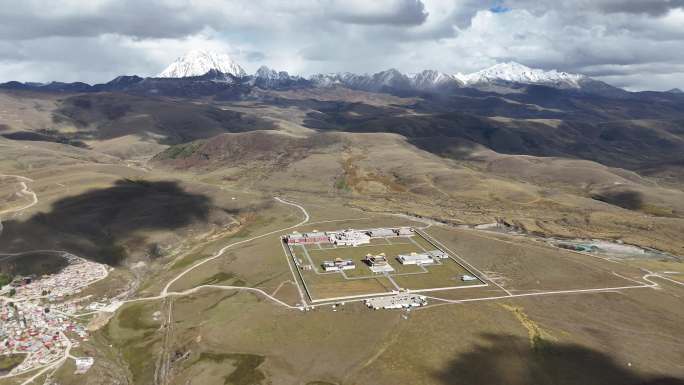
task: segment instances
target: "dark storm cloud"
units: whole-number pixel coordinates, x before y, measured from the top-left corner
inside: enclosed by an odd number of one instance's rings
[[[657,17],[662,16],[675,9],[682,9],[684,6],[684,0],[563,0],[549,1],[527,0],[501,0],[493,7],[500,7],[507,10],[514,9],[525,9],[539,15],[552,10],[562,10],[571,17],[583,17],[582,13],[587,12],[606,15],[615,14],[645,15],[651,17]]]
[[[194,7],[188,2],[170,2],[158,0],[137,1],[133,0],[120,0],[111,2],[93,2],[82,7],[70,7],[61,5],[57,2],[24,1],[0,7],[0,38],[13,40],[60,36],[81,37],[108,34],[119,34],[141,39],[146,38],[167,38],[180,37],[197,32],[208,26],[218,26],[221,22],[219,14],[208,12],[201,8]]]
[[[401,26],[414,25],[420,25],[427,19],[428,14],[422,1],[418,0],[397,0],[382,2],[362,1],[349,0],[345,1],[334,1],[330,3],[327,11],[332,19],[347,23],[373,25],[397,25]]]
[[[0,7],[0,39],[28,39],[41,37],[64,36],[80,37],[107,34],[120,34],[140,39],[149,38],[177,38],[198,32],[207,27],[219,29],[231,26],[232,22],[240,24],[223,13],[230,11],[229,7],[199,7],[195,2],[184,1],[147,0],[143,1],[127,0],[95,2],[83,7],[60,6],[59,2],[29,1]],[[422,24],[428,16],[423,3],[419,0],[360,1],[352,0],[329,0],[320,2],[323,19],[335,20],[344,23],[370,25],[397,25],[401,26]],[[256,1],[252,2],[236,1],[231,3],[235,8],[247,6],[262,8],[267,12],[273,1]],[[319,11],[313,8],[308,11]]]
[[[680,8],[684,7],[684,0],[644,0],[630,1],[608,0],[594,1],[595,6],[602,11],[610,13],[620,13],[647,14],[653,16],[660,16],[665,14],[672,9]]]

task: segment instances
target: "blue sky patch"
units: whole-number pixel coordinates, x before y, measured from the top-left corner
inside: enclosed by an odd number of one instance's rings
[[[508,12],[512,9],[503,5],[503,1],[498,1],[488,10],[493,13],[504,13]]]

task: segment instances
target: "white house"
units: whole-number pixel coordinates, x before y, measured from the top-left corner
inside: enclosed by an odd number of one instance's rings
[[[334,271],[348,270],[355,269],[355,265],[352,260],[347,260],[337,259],[334,261],[324,261],[322,264],[323,269],[327,272]]]
[[[390,265],[385,255],[383,254],[376,255],[368,254],[363,260],[369,265],[369,269],[375,273],[394,272],[394,268]]]
[[[368,231],[367,233],[370,237],[375,238],[393,237],[397,236],[397,235],[393,229],[385,228],[376,228],[378,229],[373,229]]]
[[[79,357],[75,358],[76,369],[75,374],[82,374],[88,371],[90,368],[94,363],[94,358],[92,357]]]

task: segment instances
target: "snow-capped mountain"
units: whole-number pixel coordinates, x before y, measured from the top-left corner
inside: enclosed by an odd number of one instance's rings
[[[299,76],[291,76],[285,71],[277,71],[266,66],[261,66],[252,77],[251,75],[249,82],[251,84],[264,89],[273,89],[298,86],[309,85],[309,82]]]
[[[163,78],[174,78],[195,77],[204,75],[213,70],[220,73],[240,77],[246,76],[244,69],[238,64],[227,54],[203,50],[191,50],[184,55],[178,58],[156,77]]]
[[[583,75],[567,73],[554,70],[549,71],[531,68],[515,62],[501,63],[479,71],[467,74],[450,74],[433,70],[429,70],[407,75],[393,68],[373,74],[356,74],[347,72],[312,75],[309,79],[261,66],[254,75],[247,75],[243,68],[227,55],[208,51],[193,50],[176,60],[155,78],[143,78],[136,76],[121,76],[107,83],[91,86],[84,83],[61,83],[39,84],[12,82],[0,84],[0,88],[45,90],[56,92],[120,91],[172,95],[220,95],[224,98],[246,92],[255,87],[263,89],[298,89],[308,87],[342,87],[370,92],[395,94],[402,96],[415,96],[431,94],[470,94],[480,92],[505,94],[534,92],[538,95],[551,89],[620,98],[629,97],[629,92]],[[682,92],[673,89],[671,93]]]
[[[358,75],[349,73],[321,74],[312,76],[311,81],[318,86],[325,87],[340,85],[370,91],[380,91],[384,89],[424,91],[444,91],[461,87],[468,87],[481,88],[489,85],[516,84],[534,84],[545,85],[560,88],[581,88],[582,82],[588,78],[583,75],[571,74],[554,70],[548,71],[530,68],[519,63],[509,62],[499,64],[483,70],[468,74],[449,74],[433,70],[425,70],[417,74],[405,75],[395,69],[380,72],[373,75]]]
[[[433,70],[425,70],[415,74],[407,75],[395,69],[391,69],[373,74],[356,74],[347,72],[326,74],[318,74],[311,76],[307,82],[304,78],[293,76],[283,71],[278,72],[265,66],[260,67],[254,75],[248,76],[242,67],[225,54],[194,49],[176,60],[157,76],[163,78],[177,78],[198,77],[204,80],[221,81],[231,83],[235,81],[263,88],[280,88],[313,84],[318,87],[342,86],[354,89],[375,92],[413,93],[420,92],[447,92],[464,87],[475,88],[482,91],[506,93],[523,91],[526,85],[540,85],[563,89],[586,89],[605,88],[603,84],[585,76],[552,70],[535,69],[515,62],[500,63],[488,68],[468,74],[449,74]]]
[[[372,76],[371,79],[373,85],[378,87],[381,89],[386,87],[390,88],[401,89],[411,88],[411,82],[408,76],[393,68],[388,70],[377,73]]]
[[[369,75],[359,75],[347,72],[343,72],[339,73],[315,74],[308,79],[314,84],[319,87],[346,86],[351,87],[367,81]]]
[[[313,75],[309,80],[315,85],[319,87],[344,86],[350,88],[373,92],[390,91],[434,91],[451,86],[458,87],[460,83],[453,76],[433,70],[426,70],[417,74],[407,75],[395,69],[388,70],[379,72],[372,75],[365,74],[361,75],[346,72],[342,73],[322,74]]]
[[[425,70],[416,74],[410,75],[411,83],[415,89],[423,91],[432,91],[454,87],[459,87],[464,84],[454,76],[441,72],[433,70]]]
[[[453,76],[467,86],[501,82],[550,85],[565,88],[581,88],[581,81],[587,78],[583,75],[561,72],[554,70],[549,71],[531,68],[515,62],[506,62],[497,64],[488,68],[469,74],[465,74],[459,73]]]
[[[623,95],[625,91],[583,75],[551,70],[534,69],[515,62],[506,62],[469,74],[458,73],[453,75],[433,70],[425,70],[416,74],[406,75],[395,69],[386,70],[372,75],[360,75],[349,73],[320,74],[312,76],[309,80],[316,86],[321,87],[342,86],[355,89],[373,92],[387,92],[404,94],[415,93],[448,93],[464,88],[471,88],[486,92],[504,93],[514,93],[525,92],[529,86],[543,86],[552,88],[615,96]]]
[[[284,76],[290,76],[284,71],[279,72],[266,66],[262,66],[255,72],[255,77],[259,79],[270,80],[275,80],[280,78]]]

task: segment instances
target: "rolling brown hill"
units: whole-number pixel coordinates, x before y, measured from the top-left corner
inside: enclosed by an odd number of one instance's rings
[[[664,188],[632,171],[607,167],[592,161],[500,154],[474,143],[465,143],[467,156],[445,158],[417,148],[406,138],[396,134],[376,133],[318,133],[303,138],[271,131],[258,131],[223,135],[187,144],[173,146],[156,156],[152,163],[155,167],[199,176],[205,180],[220,181],[245,188],[288,194],[313,194],[347,199],[350,204],[370,210],[390,210],[431,217],[449,222],[470,224],[485,223],[501,218],[534,232],[557,236],[610,237],[680,253],[683,246],[676,235],[684,226],[684,193],[679,189]],[[650,228],[648,236],[635,230],[640,228]]]
[[[41,97],[50,101],[35,108],[34,125],[5,122],[4,136],[20,131],[49,136],[59,132],[62,144],[77,139],[96,153],[103,153],[150,167],[262,191],[285,191],[343,196],[355,205],[376,210],[398,210],[457,223],[483,223],[504,217],[533,231],[559,235],[631,237],[640,243],[679,252],[682,246],[673,234],[681,229],[684,176],[681,166],[684,143],[680,113],[671,109],[676,100],[669,97],[642,118],[637,117],[648,102],[635,97],[627,100],[552,92],[546,99],[541,89],[515,95],[473,94],[404,97],[338,88],[325,89],[249,90],[240,101],[139,96],[123,93],[92,93]],[[16,92],[3,94],[7,100],[15,100],[15,110],[28,109],[36,94]],[[634,229],[664,227],[659,235],[644,240]]]

